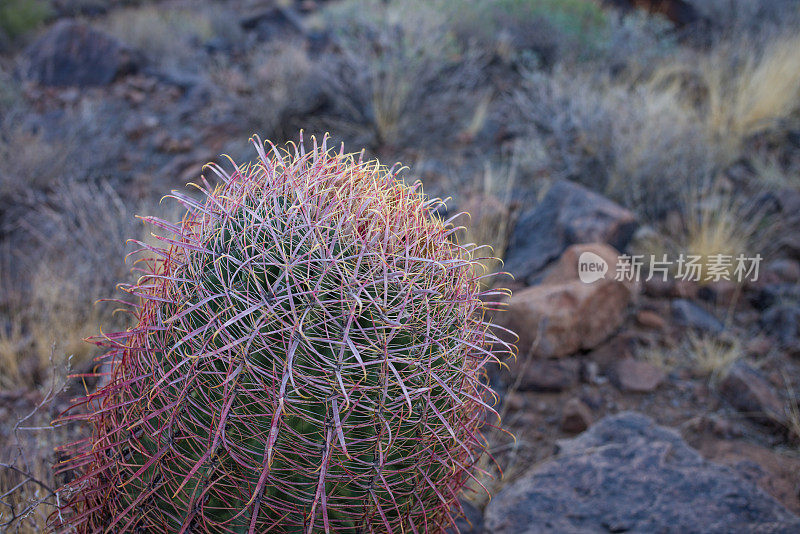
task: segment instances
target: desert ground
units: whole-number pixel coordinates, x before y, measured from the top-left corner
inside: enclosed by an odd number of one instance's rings
[[[91,373],[102,350],[83,339],[129,326],[113,300],[125,296],[117,284],[133,281],[130,239],[153,239],[136,214],[181,220],[180,206],[161,197],[199,178],[207,162],[244,163],[256,157],[248,140],[254,133],[279,145],[329,132],[335,146],[408,167],[401,175],[408,184],[420,179],[428,196],[448,198],[444,219],[462,212],[459,239],[492,246],[487,284],[514,290],[495,320],[519,333],[518,357],[488,370],[506,433],[486,428],[492,458],[482,458],[484,490],[464,492],[461,532],[800,532],[800,6],[793,0],[590,1],[586,0],[4,0],[0,4],[0,532],[42,532],[67,475],[53,475],[59,446],[82,437],[79,425],[52,424],[76,397],[97,387],[98,378],[72,376]],[[587,284],[581,277],[586,256],[607,265],[605,278]],[[696,276],[687,276],[682,260],[695,257]],[[638,261],[639,276],[623,276]]]

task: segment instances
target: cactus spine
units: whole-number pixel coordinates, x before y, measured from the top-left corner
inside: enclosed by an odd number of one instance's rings
[[[52,522],[56,530],[127,532],[440,532],[459,514],[458,493],[474,476],[485,442],[480,431],[493,399],[485,380],[484,365],[511,348],[496,337],[485,314],[496,291],[481,291],[473,247],[456,243],[455,229],[435,215],[439,201],[424,198],[419,183],[409,187],[397,180],[395,168],[326,148],[327,137],[307,150],[302,139],[285,150],[254,140],[259,158],[228,173],[215,164],[207,166],[220,180],[216,187],[201,179],[202,200],[175,191],[171,196],[186,207],[186,216],[177,224],[146,216],[161,233],[159,247],[138,242],[148,258],[137,262],[139,281],[126,289],[138,300],[130,306],[135,327],[92,340],[105,347],[113,368],[108,385],[80,400],[66,417],[86,421],[92,429],[91,439],[66,447],[72,456],[61,468],[78,474],[63,490],[66,502]]]

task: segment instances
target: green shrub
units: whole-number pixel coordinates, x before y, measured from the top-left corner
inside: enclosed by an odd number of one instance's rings
[[[51,13],[50,7],[48,3],[41,0],[4,0],[0,6],[0,28],[9,38],[14,39],[19,37],[40,26]]]

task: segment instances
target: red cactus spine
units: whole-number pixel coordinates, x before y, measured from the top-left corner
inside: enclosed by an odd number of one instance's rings
[[[65,502],[52,521],[55,530],[86,532],[440,532],[450,525],[458,510],[458,493],[470,479],[476,480],[476,463],[486,447],[481,431],[493,396],[485,381],[484,366],[512,348],[497,337],[485,314],[501,291],[481,290],[475,246],[456,243],[455,228],[434,214],[439,201],[424,198],[419,183],[409,187],[396,180],[397,170],[326,148],[326,138],[307,151],[302,140],[284,151],[255,139],[258,160],[227,173],[217,165],[208,166],[221,180],[216,188],[201,180],[202,201],[176,191],[171,195],[187,208],[183,220],[175,224],[149,217],[144,219],[163,232],[160,247],[138,242],[149,257],[135,267],[142,277],[126,290],[138,300],[130,306],[135,327],[93,340],[107,349],[112,368],[108,385],[80,400],[63,418],[84,421],[93,429],[90,439],[64,447],[73,454],[61,467],[78,475],[61,492]]]

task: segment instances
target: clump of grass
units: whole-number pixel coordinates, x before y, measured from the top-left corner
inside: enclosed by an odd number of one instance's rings
[[[305,125],[295,123],[300,121],[315,104],[318,89],[313,77],[317,72],[317,68],[303,43],[293,40],[280,40],[267,43],[253,51],[248,57],[247,94],[242,97],[243,114],[248,118],[254,131],[264,132],[274,139],[284,139],[295,135],[296,131]],[[222,71],[216,77],[221,85],[226,84],[227,71]]]
[[[731,366],[745,355],[740,341],[736,338],[724,338],[690,332],[686,343],[692,367],[700,376],[709,377],[712,382],[716,382],[724,378]]]
[[[418,146],[437,141],[463,129],[470,119],[479,97],[475,89],[482,80],[480,65],[475,58],[460,48],[449,29],[449,23],[443,14],[421,0],[403,0],[387,3],[376,0],[352,0],[325,10],[324,17],[338,51],[323,58],[321,79],[333,105],[333,129],[358,144],[373,146]]]
[[[0,31],[6,34],[9,38],[14,39],[18,38],[40,27],[45,20],[51,15],[51,10],[48,2],[41,0],[4,0],[0,6]]]
[[[712,140],[722,148],[729,162],[737,157],[745,140],[752,135],[774,126],[800,107],[800,35],[794,32],[778,37],[758,47],[747,39],[734,41],[716,46],[709,55],[701,61],[699,72],[708,94],[706,115],[708,134]]]
[[[594,69],[569,69],[558,67],[551,73],[536,71],[527,72],[522,87],[514,93],[506,111],[508,124],[524,138],[541,139],[547,145],[552,175],[577,181],[593,189],[603,192],[652,221],[679,207],[682,197],[710,174],[715,164],[714,150],[702,141],[702,124],[691,109],[681,103],[679,91],[673,85],[662,85],[648,79],[615,79]]]
[[[510,217],[508,206],[516,176],[515,164],[511,162],[505,169],[494,169],[487,162],[483,173],[473,192],[458,209],[468,214],[468,219],[459,221],[465,228],[459,233],[458,240],[463,243],[481,243],[486,245],[476,266],[483,271],[477,275],[491,275],[498,272],[502,266],[502,261],[508,240]],[[485,286],[492,286],[495,276],[487,276],[481,280]]]
[[[679,367],[684,359],[681,356],[681,352],[674,347],[654,343],[641,346],[637,348],[636,353],[637,359],[647,362],[657,367],[669,370]]]
[[[226,34],[235,40],[241,31],[238,24],[227,11],[220,7],[188,8],[173,8],[146,4],[141,6],[112,10],[101,24],[107,31],[127,44],[141,51],[151,60],[169,68],[184,68],[193,67],[198,58],[198,51],[202,51],[201,45],[213,37]]]
[[[731,336],[718,336],[689,332],[685,339],[677,345],[671,345],[653,344],[641,346],[636,350],[636,357],[641,360],[646,361],[661,368],[669,370],[688,367],[698,376],[707,378],[713,382],[721,380],[726,374],[732,364],[741,359],[745,354],[739,339]]]
[[[762,216],[747,200],[736,195],[733,190],[722,188],[716,181],[711,186],[691,195],[686,202],[683,212],[683,232],[678,241],[678,248],[680,252],[700,257],[701,273],[701,282],[712,276],[712,265],[720,263],[715,260],[721,256],[729,256],[734,259],[728,269],[721,269],[731,281],[735,281],[736,256],[752,257],[764,251],[751,249],[755,244],[761,242],[758,238]]]
[[[30,203],[36,195],[56,183],[58,178],[68,173],[69,164],[75,148],[69,139],[50,140],[46,138],[44,133],[33,131],[21,125],[9,121],[4,125],[4,131],[0,132],[0,161],[3,161],[3,168],[0,172],[0,201]]]
[[[85,369],[96,348],[82,340],[95,332],[99,324],[104,330],[121,325],[122,316],[118,315],[104,321],[116,305],[108,302],[96,303],[99,299],[119,297],[115,289],[117,281],[128,279],[128,266],[121,260],[126,250],[126,239],[139,234],[130,209],[108,183],[94,184],[67,183],[57,187],[20,222],[25,238],[18,246],[13,265],[15,270],[5,266],[2,280],[4,300],[0,310],[7,326],[0,336],[0,356],[9,372],[7,381],[16,381],[16,386],[36,387],[44,380],[51,358],[58,367],[71,357],[76,367]],[[105,206],[102,213],[94,208],[98,202]]]

